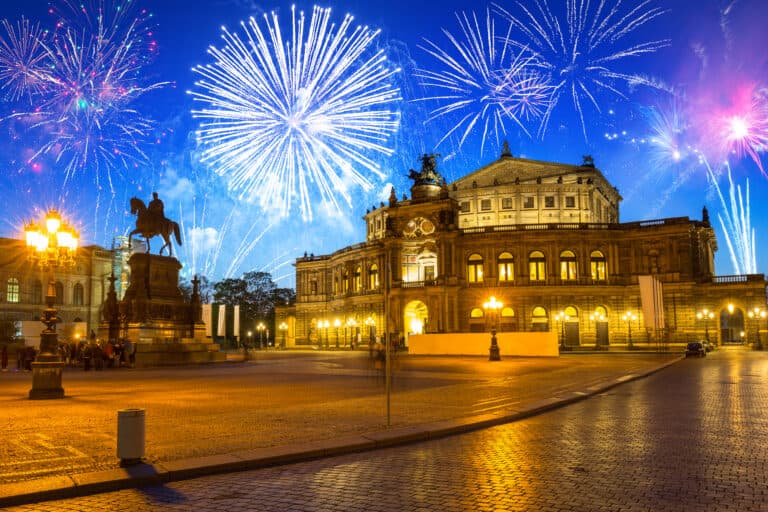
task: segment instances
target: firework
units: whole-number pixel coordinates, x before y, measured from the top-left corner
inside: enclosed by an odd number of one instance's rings
[[[627,41],[641,29],[666,12],[662,8],[652,7],[652,0],[633,2],[598,0],[566,0],[564,13],[555,13],[546,0],[521,1],[515,0],[519,15],[496,5],[495,7],[523,37],[515,39],[515,45],[533,51],[537,64],[552,80],[551,103],[542,117],[539,134],[544,135],[554,110],[563,98],[570,97],[580,120],[583,134],[587,140],[583,103],[590,103],[600,112],[597,91],[608,91],[625,99],[624,93],[617,87],[620,82],[630,86],[640,84],[658,88],[660,83],[640,75],[617,71],[617,65],[629,58],[651,54],[671,43],[667,38],[632,44]],[[624,9],[623,3],[635,4]]]
[[[309,20],[292,8],[290,36],[285,43],[277,14],[264,15],[263,27],[253,18],[241,25],[244,38],[223,28],[224,47],[208,49],[215,63],[193,68],[202,78],[190,94],[206,107],[192,111],[195,117],[202,120],[197,135],[203,161],[217,173],[227,178],[230,190],[237,193],[240,199],[258,203],[263,208],[287,215],[294,202],[298,202],[303,219],[312,220],[310,188],[314,183],[323,203],[339,212],[339,197],[351,206],[350,186],[359,186],[367,190],[373,186],[367,175],[384,176],[372,154],[390,155],[393,151],[384,144],[398,127],[398,115],[390,106],[401,98],[389,79],[399,70],[387,68],[384,52],[371,49],[379,33],[366,27],[351,28],[353,17],[348,14],[338,27],[331,22],[331,10],[315,7]]]
[[[749,194],[749,183],[747,179],[745,193],[742,197],[741,186],[734,186],[729,164],[725,162],[729,184],[729,201],[725,200],[714,172],[705,157],[700,156],[700,162],[707,170],[707,174],[717,194],[721,204],[723,213],[718,216],[734,269],[735,274],[753,274],[757,272],[755,231],[752,227]]]
[[[764,176],[768,176],[762,164],[759,153],[768,149],[768,89],[751,86],[738,87],[733,96],[732,106],[714,114],[714,121],[711,125],[715,131],[714,135],[720,142],[719,146],[724,154],[734,153],[740,158],[747,155],[754,161]]]
[[[455,133],[459,134],[459,149],[474,131],[480,130],[482,134],[480,150],[482,155],[489,133],[494,136],[498,145],[502,135],[506,133],[506,124],[511,121],[516,124],[527,134],[523,121],[539,117],[547,110],[550,93],[548,81],[532,67],[532,56],[524,50],[517,50],[511,47],[509,41],[509,26],[504,36],[497,36],[495,22],[488,9],[485,20],[485,28],[481,27],[476,14],[457,13],[459,36],[443,28],[443,33],[449,41],[448,45],[425,39],[425,44],[419,47],[436,59],[444,69],[419,69],[416,74],[425,88],[436,91],[422,99],[436,101],[442,104],[432,111],[428,121],[451,115],[457,116],[460,120],[439,140],[438,145]]]
[[[132,18],[130,4],[114,4],[100,0],[95,8],[90,9],[83,5],[76,6],[66,3],[75,14],[80,14],[82,19],[72,21],[71,28],[65,19],[59,20],[56,30],[43,37],[44,32],[30,28],[19,31],[26,37],[10,37],[4,57],[17,60],[16,69],[24,69],[28,79],[23,82],[24,74],[6,75],[2,85],[21,91],[31,91],[30,98],[36,102],[11,115],[9,119],[21,120],[42,142],[27,160],[30,165],[40,158],[48,157],[63,165],[65,185],[75,172],[90,168],[94,170],[94,182],[100,190],[103,171],[113,193],[112,171],[119,167],[135,167],[148,160],[139,144],[150,136],[153,123],[140,114],[134,105],[143,94],[167,84],[159,83],[147,85],[143,83],[142,69],[155,45],[149,38],[150,30],[145,26],[148,14],[144,11]]]
[[[44,66],[46,54],[42,44],[46,34],[38,24],[33,24],[23,17],[15,26],[6,20],[2,20],[2,26],[5,32],[5,38],[0,34],[0,87],[11,101],[17,101],[24,97],[31,101],[33,97],[43,94],[47,71]]]

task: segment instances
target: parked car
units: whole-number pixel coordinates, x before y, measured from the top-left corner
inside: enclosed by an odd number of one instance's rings
[[[685,352],[686,357],[706,357],[706,351],[703,342],[697,341],[695,342],[691,342],[687,344]]]

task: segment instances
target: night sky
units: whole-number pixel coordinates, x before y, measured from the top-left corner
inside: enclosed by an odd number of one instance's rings
[[[439,152],[438,169],[449,182],[498,158],[503,140],[508,140],[514,156],[579,165],[587,154],[622,194],[621,222],[683,216],[699,220],[706,205],[720,244],[715,263],[718,275],[768,272],[766,217],[768,126],[768,4],[763,0],[623,0],[613,14],[596,0],[502,1],[496,4],[464,1],[339,1],[323,4],[295,3],[310,24],[314,5],[330,8],[328,34],[336,34],[347,13],[355,16],[346,33],[348,42],[359,24],[372,38],[337,77],[313,83],[309,76],[286,118],[260,106],[252,124],[237,125],[229,136],[255,135],[257,142],[226,151],[209,124],[216,115],[199,114],[222,104],[204,100],[223,92],[200,84],[205,77],[197,66],[218,65],[208,47],[225,48],[222,27],[247,42],[247,29],[239,23],[253,16],[264,35],[277,22],[283,43],[291,38],[291,3],[238,0],[158,0],[59,2],[8,0],[0,5],[2,47],[0,51],[0,174],[4,220],[0,236],[20,237],[24,222],[55,206],[79,228],[83,243],[110,247],[114,236],[127,234],[135,224],[127,203],[133,195],[149,202],[152,191],[159,191],[168,217],[182,225],[184,243],[176,251],[186,274],[203,273],[212,281],[254,270],[270,271],[280,286],[294,286],[292,262],[304,253],[325,254],[365,239],[364,211],[386,199],[393,184],[400,198],[409,189],[408,170],[417,167],[419,154]],[[280,91],[278,76],[240,63],[259,56],[235,60],[239,74],[259,74],[258,80],[232,75],[232,68],[217,68],[225,89],[256,88],[260,99]],[[474,36],[480,35],[486,80],[474,88],[466,85],[479,75],[458,49]],[[41,45],[27,54],[41,57],[21,68],[18,57],[23,40],[11,41],[24,16]],[[120,11],[113,38],[99,46],[93,40],[99,6]],[[331,64],[348,49],[330,47],[330,37],[306,51]],[[237,94],[238,115],[259,102]],[[299,134],[282,145],[275,144],[288,125]],[[384,73],[365,88],[353,89],[374,72]],[[308,154],[328,162],[328,167],[312,167]],[[356,98],[365,100],[357,111],[343,114]],[[463,79],[450,62],[469,71]],[[109,90],[93,82],[107,77]],[[102,63],[90,71],[87,65],[100,57]],[[110,71],[104,66],[116,62],[124,67]],[[750,259],[752,230],[756,259]],[[74,80],[82,97],[73,98]],[[298,185],[305,177],[305,200]],[[261,53],[276,54],[268,44]],[[489,36],[487,19],[496,31]],[[730,240],[737,262],[729,255]]]

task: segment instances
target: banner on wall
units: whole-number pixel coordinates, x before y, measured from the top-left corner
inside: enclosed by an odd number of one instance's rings
[[[655,329],[661,329],[665,327],[662,284],[658,279],[650,275],[638,276],[640,295],[645,327]]]

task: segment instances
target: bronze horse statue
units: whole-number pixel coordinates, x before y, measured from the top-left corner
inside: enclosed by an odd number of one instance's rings
[[[164,216],[157,218],[153,213],[149,211],[144,202],[140,198],[134,197],[130,199],[131,213],[137,215],[136,224],[136,228],[129,233],[129,248],[132,243],[132,235],[139,234],[146,239],[147,247],[147,252],[150,252],[150,239],[155,236],[159,235],[163,238],[165,243],[160,249],[159,254],[163,255],[163,250],[167,247],[169,251],[169,256],[172,256],[172,248],[170,238],[172,233],[174,234],[178,245],[182,244],[179,227],[178,223],[169,219]]]

